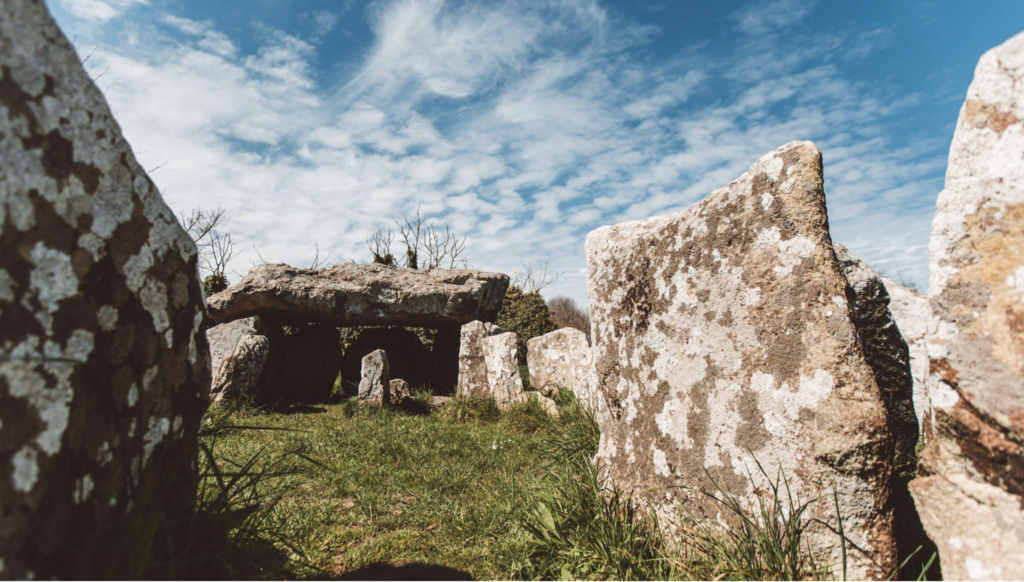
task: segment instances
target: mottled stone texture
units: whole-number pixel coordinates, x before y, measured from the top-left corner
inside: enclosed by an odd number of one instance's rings
[[[81,577],[92,561],[104,559],[139,488],[154,480],[181,479],[158,489],[156,501],[172,512],[195,491],[196,435],[210,385],[209,354],[204,334],[202,294],[196,271],[196,249],[134,157],[106,103],[40,0],[4,0],[0,13],[0,561],[3,578]]]
[[[908,347],[913,388],[913,405],[920,433],[923,428],[927,412],[930,407],[927,394],[927,376],[929,363],[927,357],[925,339],[930,311],[926,297],[887,278],[881,277],[890,298],[889,309],[900,333]]]
[[[487,366],[485,361],[482,343],[483,339],[496,334],[505,333],[502,329],[492,324],[479,321],[473,321],[462,326],[460,340],[458,377],[456,393],[459,398],[491,398],[487,377]]]
[[[207,340],[210,346],[212,378],[211,397],[216,403],[225,398],[233,398],[259,394],[269,379],[264,372],[270,349],[270,340],[266,335],[268,327],[259,317],[252,317],[214,326],[206,331]]]
[[[515,397],[524,391],[523,385],[518,366],[517,353],[517,335],[511,331],[483,338],[480,343],[486,370],[488,397],[493,398],[497,404],[502,405],[512,402]]]
[[[413,397],[409,383],[402,379],[392,379],[389,383],[389,396],[391,403],[400,404],[404,399]]]
[[[943,574],[949,579],[1015,579],[1024,572],[1024,415],[1024,154],[1024,33],[983,55],[960,113],[949,156],[945,188],[939,195],[929,248],[930,262],[929,302],[933,313],[928,329],[927,348],[930,364],[928,391],[932,407],[932,420],[926,424],[927,447],[921,454],[918,478],[910,484],[926,530],[939,548]]]
[[[385,405],[390,404],[390,375],[388,358],[384,350],[375,350],[362,359],[361,380],[359,386],[359,404],[376,405]]]
[[[890,435],[894,439],[895,451],[899,460],[915,459],[915,450],[919,437],[919,429],[914,407],[913,380],[908,346],[901,333],[889,308],[890,298],[887,289],[879,275],[869,266],[840,244],[834,244],[834,250],[852,291],[849,301],[850,313],[868,363],[872,368],[886,408]]]
[[[449,269],[420,270],[399,268],[376,264],[364,265],[345,262],[328,269],[300,269],[281,264],[256,265],[238,284],[208,298],[210,316],[219,321],[226,321],[254,315],[266,316],[282,323],[295,325],[311,322],[320,322],[343,326],[394,325],[420,327],[460,326],[474,320],[492,321],[496,318],[509,283],[508,275],[471,270]]]
[[[892,453],[881,394],[858,341],[847,301],[847,282],[834,253],[828,230],[820,153],[810,142],[792,142],[762,157],[747,173],[693,207],[676,214],[597,229],[587,237],[588,280],[596,372],[611,414],[600,420],[602,437],[597,459],[616,486],[642,494],[670,526],[686,519],[681,506],[714,521],[718,511],[699,491],[715,491],[705,472],[752,505],[769,480],[755,465],[756,460],[773,480],[782,472],[799,500],[823,499],[811,505],[806,538],[811,546],[830,551],[836,565],[841,559],[838,537],[822,524],[838,525],[831,497],[835,489],[849,545],[849,577],[878,579],[896,568],[888,502]]]
[[[555,397],[561,388],[573,392],[577,400],[595,414],[606,407],[597,387],[597,378],[594,368],[592,352],[585,333],[573,328],[563,328],[547,334],[530,339],[527,343],[527,359],[531,387],[546,396]]]

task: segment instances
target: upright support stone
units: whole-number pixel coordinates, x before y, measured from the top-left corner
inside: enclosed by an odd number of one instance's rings
[[[505,333],[502,329],[492,324],[479,321],[474,321],[462,326],[461,330],[458,363],[458,380],[456,394],[459,398],[491,398],[491,392],[488,386],[487,371],[487,366],[484,356],[482,340],[496,334]]]
[[[930,360],[929,387],[932,417],[926,424],[927,445],[921,456],[917,478],[910,485],[926,531],[939,548],[943,575],[948,579],[1018,579],[1024,572],[1024,322],[1024,74],[1024,33],[987,52],[980,60],[960,113],[950,150],[945,187],[939,196],[929,246],[930,274],[928,297],[933,314],[928,330],[927,351]]]
[[[91,578],[110,571],[117,549],[127,547],[126,526],[142,503],[154,515],[181,515],[196,495],[197,432],[210,387],[209,351],[203,329],[204,313],[195,246],[135,158],[101,95],[41,0],[4,0],[0,9],[0,569],[5,579]],[[155,521],[139,527],[161,528]]]
[[[270,349],[270,340],[266,335],[267,326],[259,317],[253,317],[218,325],[207,330],[206,334],[210,349],[213,374],[211,397],[214,402],[218,402],[225,398],[245,397],[258,395],[264,384],[269,380],[264,372]]]
[[[559,389],[569,390],[584,407],[596,414],[607,408],[598,390],[596,373],[594,367],[592,351],[585,333],[573,328],[564,328],[527,340],[527,359],[531,387],[547,396],[556,396]]]
[[[359,400],[360,404],[380,406],[390,404],[390,370],[387,355],[383,350],[375,350],[362,359],[362,366],[361,379],[359,385]]]
[[[507,405],[515,400],[524,390],[517,359],[517,337],[515,333],[507,332],[485,338],[480,342],[486,367],[487,386],[490,396],[500,406]]]
[[[683,506],[713,523],[725,518],[704,494],[715,494],[713,480],[753,507],[772,482],[784,475],[793,496],[809,503],[804,539],[812,551],[830,552],[833,565],[842,561],[835,493],[846,536],[848,577],[885,579],[897,568],[889,493],[893,453],[881,394],[858,338],[847,302],[847,282],[836,258],[828,231],[820,152],[810,142],[792,142],[762,157],[746,174],[681,213],[597,229],[587,237],[588,282],[596,372],[610,413],[600,422],[602,435],[597,459],[617,487],[641,494],[669,524],[687,520]]]

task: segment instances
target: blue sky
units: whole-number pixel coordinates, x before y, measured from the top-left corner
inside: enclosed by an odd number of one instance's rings
[[[557,0],[455,2],[439,0],[216,0],[46,0],[59,24],[78,49],[140,159],[173,209],[226,206],[240,253],[231,266],[234,281],[250,267],[255,245],[266,260],[307,266],[317,245],[335,261],[368,259],[366,235],[422,207],[424,214],[466,236],[470,267],[513,273],[523,262],[549,261],[551,270],[565,272],[544,294],[567,294],[586,304],[584,238],[598,226],[682,210],[743,173],[759,156],[790,140],[812,140],[823,150],[831,234],[884,274],[926,286],[928,233],[956,118],[979,56],[1024,29],[1024,2],[993,0],[982,2],[664,2]]]

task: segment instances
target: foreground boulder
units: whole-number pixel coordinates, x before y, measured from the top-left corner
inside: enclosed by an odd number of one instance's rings
[[[461,269],[441,269],[427,270],[405,269],[376,264],[364,265],[345,262],[328,269],[300,269],[281,264],[265,264],[256,266],[237,284],[209,298],[209,316],[221,322],[256,315],[265,316],[286,325],[297,325],[309,322],[329,323],[338,326],[380,326],[391,325],[421,327],[460,326],[473,320],[492,321],[496,318],[509,282],[508,275]]]
[[[212,377],[211,396],[213,401],[218,402],[225,398],[229,399],[257,395],[267,380],[264,371],[270,350],[270,340],[266,335],[267,326],[258,316],[215,326],[205,331],[210,348]]]
[[[555,397],[561,389],[569,390],[584,407],[596,414],[605,408],[603,400],[599,394],[591,349],[585,333],[573,328],[564,328],[530,339],[527,343],[527,359],[531,387],[548,397]]]
[[[488,384],[487,365],[484,357],[483,340],[493,335],[505,333],[501,328],[492,324],[479,321],[474,321],[461,326],[460,347],[458,357],[458,376],[456,394],[459,398],[491,398],[491,392]]]
[[[850,312],[859,340],[875,376],[886,410],[890,435],[894,441],[897,461],[901,463],[915,458],[915,450],[919,437],[919,428],[914,406],[913,380],[908,346],[896,324],[895,318],[889,310],[890,298],[887,289],[880,276],[869,266],[840,244],[834,244],[834,250],[853,293],[850,299]]]
[[[713,480],[755,507],[757,493],[784,474],[795,498],[810,504],[805,539],[812,550],[830,552],[833,565],[842,563],[833,490],[848,541],[848,577],[885,578],[896,568],[889,493],[892,452],[881,394],[857,337],[846,296],[847,282],[836,258],[828,231],[820,152],[810,142],[792,142],[762,157],[746,174],[681,213],[597,229],[587,237],[588,281],[596,371],[610,413],[601,422],[602,438],[597,460],[616,486],[640,493],[669,524],[687,520],[681,506],[714,523],[721,516],[703,493],[715,494]]]
[[[890,298],[889,309],[900,332],[908,347],[913,388],[913,405],[919,428],[919,434],[923,430],[930,406],[928,401],[927,388],[928,361],[925,339],[930,311],[926,297],[887,278],[881,277]]]
[[[927,351],[930,360],[929,391],[933,417],[926,427],[928,445],[922,453],[917,477],[910,486],[926,530],[939,549],[943,574],[947,579],[1018,579],[1024,570],[1024,440],[1024,239],[1024,33],[983,55],[960,113],[950,152],[945,187],[939,196],[931,234],[929,300],[934,316],[929,325]]]
[[[380,406],[390,404],[390,387],[391,383],[388,357],[383,350],[376,350],[362,358],[362,368],[358,396],[360,404]]]
[[[107,570],[140,491],[147,491],[146,506],[176,516],[195,495],[197,434],[210,385],[209,353],[202,329],[204,318],[195,247],[137,161],[101,95],[40,0],[4,0],[0,18],[0,422],[0,576],[10,579],[89,578]]]

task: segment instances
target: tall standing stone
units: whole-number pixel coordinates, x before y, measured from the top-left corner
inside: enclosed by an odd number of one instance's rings
[[[174,516],[195,496],[197,433],[210,384],[209,353],[202,329],[204,314],[195,247],[134,156],[105,102],[41,0],[5,0],[0,11],[0,576],[7,578],[90,577],[108,565],[112,549],[123,537],[127,517],[140,490],[150,490],[147,502]]]
[[[461,330],[458,363],[458,376],[456,394],[459,398],[491,398],[487,375],[487,366],[484,356],[482,341],[486,338],[496,334],[505,333],[502,329],[492,324],[479,321],[473,321],[462,326]]]
[[[888,500],[892,453],[881,394],[857,337],[846,296],[847,282],[834,253],[828,230],[820,152],[810,142],[792,142],[762,157],[746,174],[681,213],[597,229],[587,237],[588,280],[596,372],[611,413],[601,422],[602,437],[597,459],[617,487],[641,493],[667,521],[686,520],[681,505],[714,522],[718,510],[700,491],[715,492],[705,470],[721,485],[752,504],[757,492],[784,473],[793,494],[802,501],[812,501],[805,539],[814,550],[829,551],[836,566],[841,560],[836,509],[830,498],[835,490],[847,538],[849,577],[886,578],[896,567]]]
[[[928,296],[933,315],[928,331],[929,389],[933,417],[927,427],[928,445],[922,453],[918,473],[911,486],[926,531],[939,548],[943,574],[949,579],[1016,579],[1024,573],[1024,443],[1024,120],[1024,33],[987,52],[979,62],[960,114],[950,151],[945,187],[939,196],[929,245],[930,275]]]
[[[375,405],[379,406],[390,404],[390,369],[387,355],[384,351],[378,349],[365,356],[362,361],[361,379],[359,385],[359,404]]]
[[[487,388],[489,397],[493,398],[498,405],[507,405],[514,401],[524,390],[517,359],[517,335],[511,331],[484,338],[481,342],[481,347],[486,368]]]

